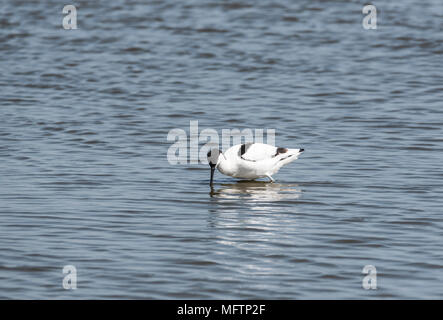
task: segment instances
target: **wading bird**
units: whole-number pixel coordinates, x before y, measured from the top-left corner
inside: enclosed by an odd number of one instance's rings
[[[274,182],[272,175],[278,172],[281,167],[297,159],[304,149],[291,149],[272,146],[267,144],[257,143],[237,144],[230,148],[223,153],[217,149],[211,149],[207,154],[207,158],[211,169],[210,184],[212,186],[214,173],[216,168],[223,174],[236,178],[245,179],[269,178],[271,182]]]

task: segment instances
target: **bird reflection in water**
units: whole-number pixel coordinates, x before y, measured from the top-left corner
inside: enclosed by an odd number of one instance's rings
[[[301,195],[302,191],[297,184],[292,184],[274,183],[259,181],[240,181],[236,183],[226,184],[221,184],[219,188],[211,187],[210,195],[212,198],[227,199],[242,199],[257,202],[269,202],[285,200],[291,200],[298,199]]]
[[[220,230],[213,234],[217,242],[222,247],[217,247],[218,253],[229,255],[233,249],[241,248],[247,250],[260,249],[268,243],[275,243],[276,239],[282,240],[282,234],[286,234],[286,242],[293,243],[297,224],[297,208],[295,204],[302,194],[301,188],[296,184],[274,183],[259,181],[240,181],[235,183],[228,183],[216,184],[211,190],[208,223],[212,230]],[[247,273],[268,274],[275,272],[273,268],[266,269],[261,265],[250,261],[246,264],[241,264],[241,272]]]

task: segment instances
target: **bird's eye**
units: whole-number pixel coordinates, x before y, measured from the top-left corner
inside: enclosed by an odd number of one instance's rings
[[[210,157],[211,156],[211,152],[210,150],[207,154],[207,157]]]

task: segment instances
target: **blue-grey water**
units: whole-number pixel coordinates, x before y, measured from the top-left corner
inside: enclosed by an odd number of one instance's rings
[[[3,0],[0,13],[0,299],[103,299],[107,298],[202,299],[290,299],[443,298],[443,65],[443,3],[439,0],[377,1],[377,30],[365,30],[362,25],[364,1],[254,1],[250,0],[164,1],[76,1],[78,30],[65,30],[62,26],[64,1],[21,1]],[[240,182],[216,172],[214,190],[208,188],[209,168],[206,164],[171,165],[167,160],[168,132],[177,127],[189,133],[189,122],[197,120],[202,129],[276,129],[276,145],[307,149],[302,156],[275,175],[276,183]],[[374,265],[377,271],[377,290],[363,290],[363,266]],[[63,266],[74,265],[77,271],[77,290],[63,289]]]

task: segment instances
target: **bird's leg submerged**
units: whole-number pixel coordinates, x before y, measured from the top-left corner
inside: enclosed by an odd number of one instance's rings
[[[265,175],[271,180],[269,181],[273,183],[274,182],[276,181],[272,178],[273,177],[269,175]]]

